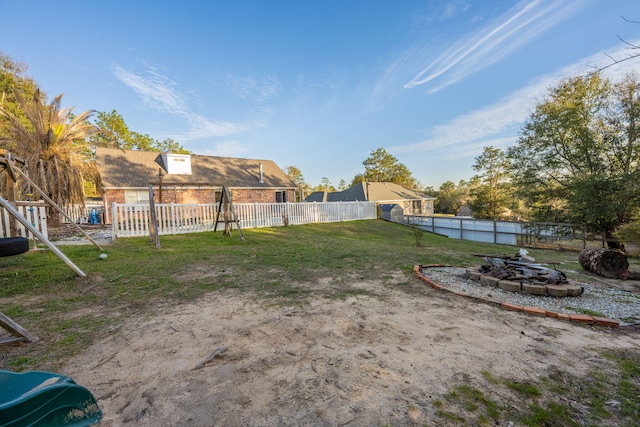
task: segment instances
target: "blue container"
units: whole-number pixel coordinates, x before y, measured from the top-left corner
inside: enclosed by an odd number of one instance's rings
[[[89,216],[89,220],[90,224],[100,224],[100,219],[98,213],[96,209],[92,209]]]

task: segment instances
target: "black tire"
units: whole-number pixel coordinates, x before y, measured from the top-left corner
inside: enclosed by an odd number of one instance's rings
[[[0,257],[12,256],[24,253],[29,250],[29,242],[27,238],[21,237],[11,237],[9,238],[0,238]]]

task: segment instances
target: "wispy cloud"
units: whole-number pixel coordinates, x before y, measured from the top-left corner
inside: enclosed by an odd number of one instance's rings
[[[186,118],[190,126],[190,131],[184,137],[189,140],[210,137],[215,137],[226,136],[240,133],[246,130],[248,126],[246,125],[231,122],[219,121],[213,121],[204,117],[195,114],[191,114]]]
[[[209,148],[199,149],[198,152],[199,154],[204,155],[226,157],[240,157],[248,152],[248,148],[236,140],[230,140],[226,141],[222,141],[215,144],[214,148]]]
[[[175,83],[170,79],[160,74],[153,67],[148,67],[147,71],[145,75],[139,74],[126,70],[118,65],[113,65],[113,72],[115,77],[137,93],[148,106],[159,111],[183,116],[187,114],[187,108],[180,93],[174,90]]]
[[[262,103],[266,102],[281,90],[281,84],[276,76],[268,76],[264,78],[256,76],[237,76],[228,72],[225,76],[225,82],[228,88],[238,97]]]
[[[507,145],[509,139],[514,142],[513,127],[521,127],[535,107],[536,103],[542,100],[548,93],[549,88],[553,87],[563,78],[585,74],[612,62],[607,55],[619,58],[627,56],[628,48],[619,46],[611,49],[606,53],[600,52],[566,67],[552,74],[538,78],[527,86],[511,94],[495,104],[462,115],[444,124],[436,126],[430,131],[430,137],[422,141],[412,144],[397,146],[389,150],[395,153],[405,153],[430,151],[450,146],[456,146],[457,156],[460,158],[464,152],[475,145],[487,146],[500,144]],[[615,81],[619,80],[626,74],[637,68],[640,58],[623,62],[605,70],[603,74]],[[504,134],[511,133],[510,137]],[[638,39],[634,44],[640,43]]]
[[[438,39],[438,35],[416,31],[417,39],[393,58],[385,68],[375,84],[371,87],[368,105],[368,111],[378,111],[388,106],[394,98],[403,92],[417,88],[426,89],[428,93],[433,93],[457,82],[511,54],[554,25],[565,19],[585,5],[586,1],[572,0],[535,0],[521,2],[501,16],[475,31],[469,32],[462,37],[448,43],[444,40]],[[442,19],[460,20],[468,9],[461,9],[455,13],[445,10],[442,15]],[[474,15],[469,21],[486,21]]]
[[[404,87],[408,89],[432,82],[431,92],[435,92],[464,78],[490,65],[512,53],[557,23],[565,19],[580,6],[575,0],[535,0],[520,3],[498,19],[474,33],[470,33],[455,42],[444,51],[434,60],[423,66],[420,70]],[[419,50],[414,54],[418,59],[423,56]]]
[[[210,137],[220,137],[243,132],[249,125],[211,119],[194,113],[188,106],[182,93],[178,90],[174,81],[158,72],[154,67],[148,66],[144,73],[138,73],[127,70],[117,64],[112,67],[114,76],[138,94],[148,108],[176,116],[184,120],[190,129],[183,134],[170,136],[182,142]]]

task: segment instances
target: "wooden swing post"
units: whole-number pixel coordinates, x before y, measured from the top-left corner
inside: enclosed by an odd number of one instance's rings
[[[241,226],[232,203],[231,195],[227,187],[223,185],[221,198],[218,205],[218,210],[214,226],[214,233],[217,229],[217,226],[220,221],[220,214],[223,213],[223,221],[225,224],[225,229],[223,234],[227,235],[231,235],[231,223],[235,223],[239,232],[241,238],[244,242],[244,237],[242,231]]]

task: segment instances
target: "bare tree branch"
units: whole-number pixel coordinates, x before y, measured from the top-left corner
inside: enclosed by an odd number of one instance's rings
[[[640,24],[640,21],[638,21],[630,20],[626,18],[623,16],[621,16],[622,19],[627,22],[632,23]]]
[[[617,64],[633,59],[640,57],[640,52],[634,52],[621,59],[617,59],[611,55],[604,53],[611,61],[611,63],[605,66],[595,67],[594,73],[600,72]],[[630,47],[631,51],[636,51],[640,50],[640,45],[635,44],[627,41],[618,35],[617,34],[617,38],[623,43]],[[637,24],[640,24],[640,21],[636,21],[628,19],[623,16],[620,17],[626,22]]]
[[[617,38],[624,43],[629,46],[633,49],[639,49],[640,47],[640,46],[633,44],[620,37],[621,36],[617,35]]]

